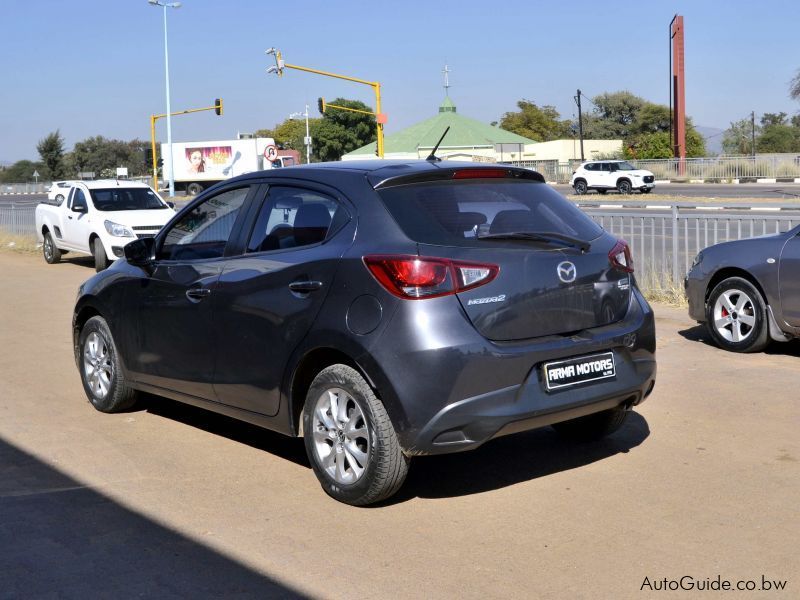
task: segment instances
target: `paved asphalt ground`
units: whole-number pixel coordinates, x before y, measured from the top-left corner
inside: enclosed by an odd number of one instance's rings
[[[747,581],[786,580],[785,592],[739,592],[741,598],[800,598],[800,504],[800,408],[797,391],[800,342],[773,346],[767,354],[729,354],[707,344],[705,331],[687,318],[685,310],[657,306],[659,377],[654,393],[615,435],[598,444],[573,446],[560,441],[550,428],[498,439],[471,453],[416,459],[401,494],[385,505],[360,510],[334,502],[321,491],[305,458],[302,442],[165,400],[151,399],[146,409],[117,415],[98,414],[86,401],[72,356],[69,320],[78,284],[93,274],[91,263],[80,259],[47,266],[40,256],[0,254],[0,598],[254,598],[307,596],[323,598],[594,598],[708,597],[697,592],[655,593],[655,582],[678,579]]]
[[[710,198],[761,198],[774,200],[776,203],[800,201],[800,184],[665,184],[657,187],[654,193],[660,195],[677,196],[689,198],[697,197]],[[36,204],[47,195],[0,195],[0,206]],[[635,194],[625,197],[613,192],[601,196],[594,191],[584,196],[585,200],[596,201],[618,201],[622,199],[635,200],[644,200],[650,197],[639,194]],[[567,185],[555,185],[555,189],[565,195],[570,195],[574,193],[571,187]]]

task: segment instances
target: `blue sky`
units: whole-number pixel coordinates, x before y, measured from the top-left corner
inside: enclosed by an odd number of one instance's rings
[[[225,98],[225,116],[217,117],[211,112],[173,118],[173,140],[226,139],[283,121],[291,112],[302,111],[307,101],[314,111],[317,96],[358,98],[373,105],[370,88],[289,70],[282,79],[264,72],[271,60],[263,51],[273,45],[283,50],[285,61],[382,82],[388,134],[433,115],[444,95],[441,72],[446,60],[452,69],[450,94],[461,113],[488,122],[498,119],[522,98],[556,106],[564,118],[573,116],[576,87],[589,96],[625,88],[654,102],[668,102],[668,24],[675,12],[685,16],[686,40],[687,109],[697,125],[722,128],[753,111],[797,113],[800,104],[787,98],[788,83],[800,65],[798,26],[800,22],[800,1],[715,1],[513,2],[462,1],[342,2],[307,0],[301,3],[258,0],[184,0],[182,8],[168,11],[172,110],[209,105],[216,96]],[[68,146],[95,134],[118,139],[149,138],[149,115],[165,111],[162,9],[151,7],[146,0],[1,0],[0,160],[37,159],[36,141],[59,128]],[[165,124],[161,120],[157,137],[166,140]]]

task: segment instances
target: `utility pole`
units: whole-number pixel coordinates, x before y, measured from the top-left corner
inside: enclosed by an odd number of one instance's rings
[[[755,160],[756,149],[755,144],[755,115],[753,110],[751,113],[751,144],[752,142],[751,148],[752,158]]]
[[[585,160],[584,155],[584,140],[582,122],[581,97],[581,91],[582,90],[578,89],[575,99],[578,109],[579,131],[580,141],[581,159],[582,163]]]

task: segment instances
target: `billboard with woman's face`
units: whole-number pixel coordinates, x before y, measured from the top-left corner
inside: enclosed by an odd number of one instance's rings
[[[189,146],[184,149],[184,155],[180,161],[176,155],[175,179],[221,179],[231,175],[224,170],[229,170],[233,160],[232,146]]]

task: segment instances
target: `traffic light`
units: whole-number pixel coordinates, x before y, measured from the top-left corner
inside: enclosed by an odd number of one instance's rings
[[[215,113],[219,116],[223,114],[223,100],[220,98],[216,98],[214,103],[215,109]]]
[[[326,106],[325,101],[323,97],[319,97],[321,98],[318,98],[318,110],[320,114],[324,114]]]
[[[153,158],[152,149],[148,147],[143,150],[145,164],[148,168],[152,166],[153,162]]]

